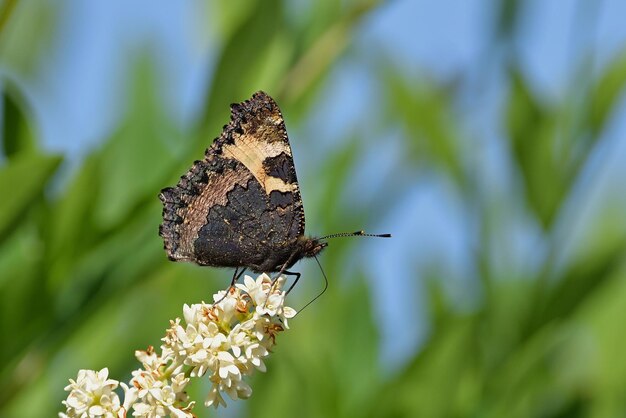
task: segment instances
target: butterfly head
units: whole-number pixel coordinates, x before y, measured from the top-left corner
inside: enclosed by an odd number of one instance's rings
[[[301,243],[301,249],[303,257],[313,257],[320,253],[329,243],[323,241],[322,242],[320,238],[304,237]]]

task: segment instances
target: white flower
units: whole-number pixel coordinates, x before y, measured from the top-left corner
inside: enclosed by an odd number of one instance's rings
[[[212,406],[217,409],[220,405],[225,407],[226,403],[220,392],[226,392],[232,400],[241,399],[246,399],[250,397],[252,393],[252,390],[248,384],[242,380],[233,381],[229,380],[222,380],[216,377],[212,378],[213,384],[209,392],[205,401],[205,406]]]
[[[297,314],[296,310],[288,306],[284,306],[282,307],[281,318],[282,322],[284,325],[285,329],[289,329],[288,323],[288,319],[293,318]]]
[[[244,322],[236,324],[231,331],[228,336],[228,343],[230,346],[231,350],[235,357],[240,357],[242,353],[242,349],[250,343],[252,338],[254,338],[251,331],[255,325],[254,321],[248,320]]]
[[[275,293],[270,295],[264,303],[256,307],[256,310],[259,315],[264,315],[275,316],[279,311],[282,307],[284,300],[284,294],[279,294]]]
[[[66,407],[66,412],[59,415],[70,418],[75,417],[101,417],[112,418],[117,417],[120,410],[120,400],[117,394],[113,390],[118,387],[119,382],[112,379],[108,379],[108,369],[104,367],[101,371],[85,370],[80,370],[75,381],[70,378],[70,384],[64,389],[70,392],[67,399],[63,403]]]
[[[228,394],[230,398],[234,400],[241,399],[246,399],[250,397],[252,393],[251,387],[244,381],[239,380],[237,381],[224,381],[220,382],[220,390]]]
[[[259,343],[258,342],[247,345],[245,349],[245,353],[246,359],[260,371],[265,372],[266,368],[264,363],[262,359],[270,354],[269,353],[268,349]]]
[[[237,306],[240,295],[238,289],[234,289],[216,306],[221,309],[218,312],[218,317],[221,322],[227,323],[231,321],[235,315],[237,311]]]
[[[139,350],[135,351],[135,357],[142,363],[144,370],[154,374],[160,374],[160,369],[168,362],[168,358],[160,356],[154,351],[154,347],[149,346],[147,350]]]
[[[133,405],[133,416],[149,418],[153,418],[165,416],[173,416],[179,418],[192,418],[193,414],[190,411],[194,404],[192,403],[186,407],[179,407],[180,400],[186,400],[186,394],[184,394],[184,388],[189,379],[184,377],[182,373],[173,378],[173,383],[170,385],[167,379],[159,380],[152,374],[140,369],[133,372],[133,378],[131,382],[137,390],[137,401]]]
[[[183,316],[186,323],[192,325],[197,325],[202,306],[199,304],[195,304],[190,306],[184,303],[183,310]],[[178,323],[180,322],[179,318],[177,322]]]
[[[226,403],[221,394],[218,385],[214,384],[209,392],[205,401],[205,406],[209,407],[212,406],[217,409],[220,405],[226,407]]]
[[[218,375],[223,380],[241,380],[241,373],[239,369],[235,363],[235,358],[230,352],[226,351],[220,351],[215,354],[219,362]]]
[[[138,397],[139,390],[133,386],[129,387],[129,386],[122,382],[120,384],[124,391],[124,402],[119,414],[119,415],[126,418],[126,413],[130,410],[131,406],[135,403]]]
[[[227,337],[221,333],[218,326],[213,322],[206,324],[202,323],[198,325],[199,329],[197,330],[188,327],[187,333],[185,338],[194,340],[185,346],[187,355],[183,362],[184,364],[194,367],[190,374],[193,376],[202,376],[209,370],[214,370],[217,366],[218,361],[216,357],[221,348],[227,342]]]
[[[179,394],[183,394],[186,386],[189,383],[190,379],[186,377],[184,373],[179,373],[176,375],[171,379],[172,383],[172,387],[175,392]]]
[[[248,275],[244,276],[244,284],[236,284],[236,287],[248,294],[252,300],[255,306],[261,305],[265,302],[266,298],[271,286],[272,281],[270,277],[265,274],[261,274],[256,281]]]

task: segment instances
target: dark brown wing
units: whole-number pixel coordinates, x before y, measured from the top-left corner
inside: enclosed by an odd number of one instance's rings
[[[163,189],[159,197],[164,204],[163,220],[160,230],[169,259],[192,261],[202,265],[255,267],[284,251],[289,251],[298,237],[304,234],[305,220],[291,149],[280,110],[272,98],[263,92],[257,92],[248,101],[231,105],[231,121],[207,151],[202,161],[196,161],[175,187]]]

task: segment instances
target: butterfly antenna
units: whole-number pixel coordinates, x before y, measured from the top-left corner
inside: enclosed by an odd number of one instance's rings
[[[324,294],[328,287],[328,280],[322,267],[321,264],[318,259],[316,255],[314,257],[321,271],[325,281],[324,287],[322,291],[315,297],[301,308],[294,317],[298,315],[306,308]]]
[[[329,235],[319,238],[320,239],[327,239],[341,237],[363,236],[366,237],[373,237],[390,238],[392,234],[372,234],[366,233],[362,230],[354,232],[348,233],[350,232],[338,233]]]

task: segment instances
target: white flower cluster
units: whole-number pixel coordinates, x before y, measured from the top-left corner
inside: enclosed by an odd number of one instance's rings
[[[103,417],[110,418],[117,417],[121,408],[119,396],[113,390],[118,387],[119,382],[112,379],[108,379],[108,369],[105,368],[97,372],[90,370],[80,370],[76,380],[70,379],[70,385],[66,386],[65,390],[70,392],[69,396],[63,403],[66,407],[66,413],[59,413],[60,418],[75,417]]]
[[[161,356],[157,355],[152,347],[134,354],[144,367],[135,371],[129,385],[108,378],[108,368],[100,371],[81,370],[76,381],[72,380],[65,390],[71,392],[65,401],[66,411],[58,415],[62,418],[89,417],[124,418],[132,406],[132,417],[163,417],[190,418],[195,417],[191,411],[196,402],[189,402],[185,389],[191,378],[207,375],[212,385],[205,402],[205,406],[227,406],[221,393],[226,393],[232,400],[249,398],[253,390],[242,378],[256,370],[265,371],[264,359],[275,344],[275,336],[288,327],[288,319],[296,315],[296,311],[284,305],[285,292],[281,290],[285,279],[280,277],[272,286],[272,279],[264,273],[255,280],[245,275],[244,283],[214,295],[214,304],[201,303],[183,307],[184,322],[178,318],[171,322],[163,341]],[[114,391],[119,385],[124,389],[124,404]]]

